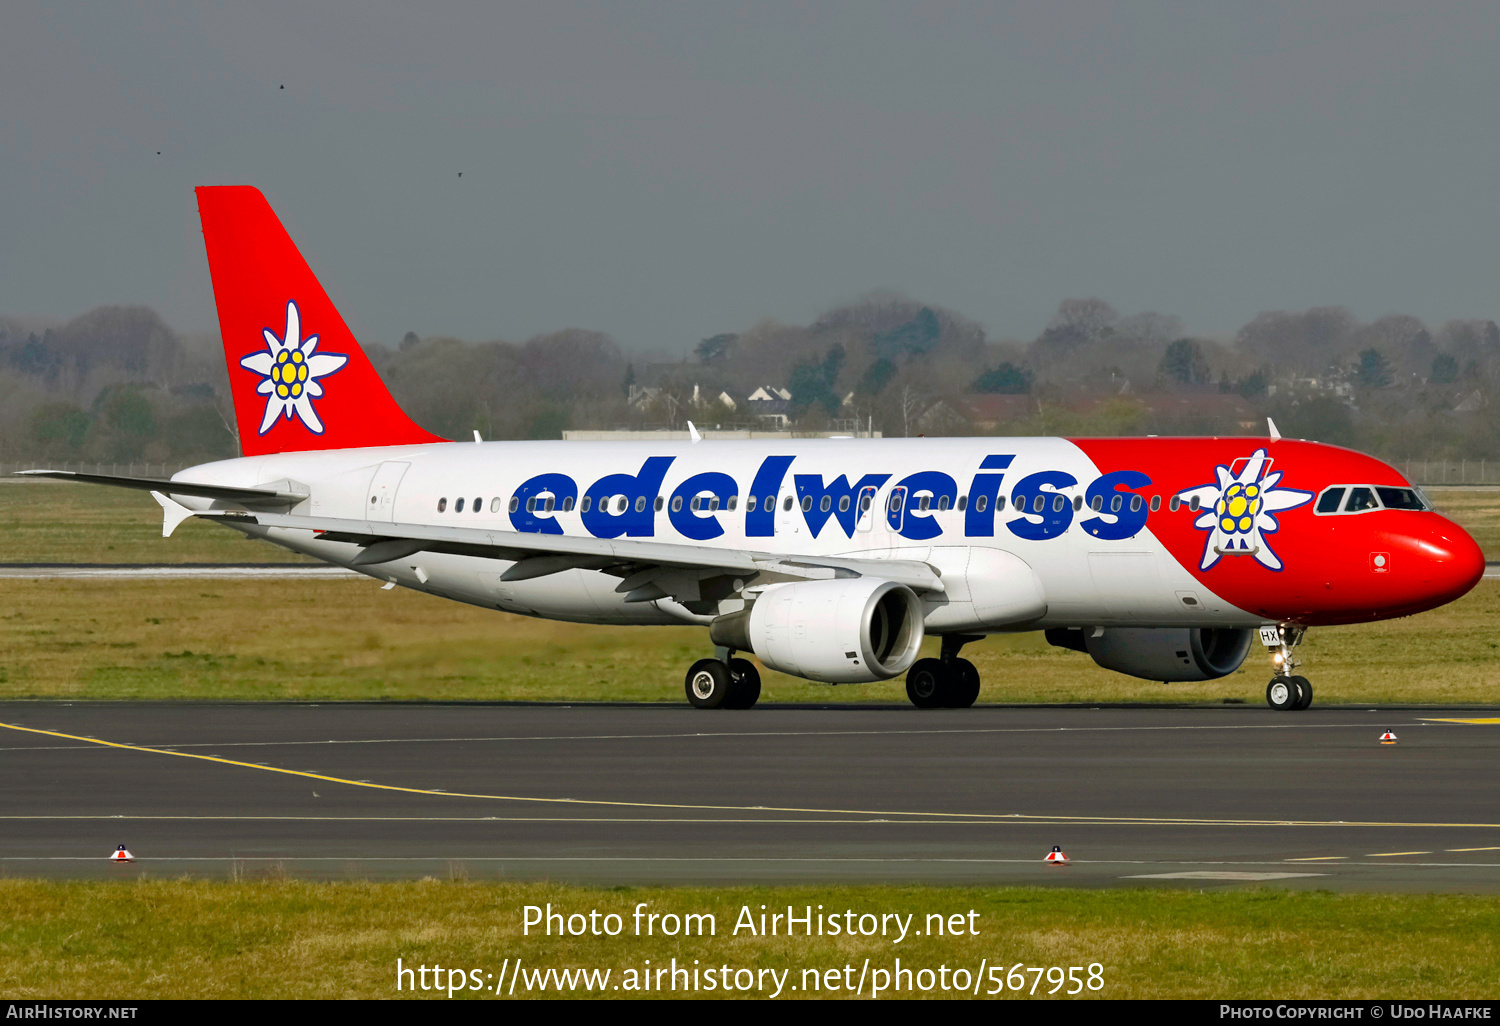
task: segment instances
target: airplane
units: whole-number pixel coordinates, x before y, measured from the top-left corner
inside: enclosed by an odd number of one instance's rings
[[[1265,695],[1273,710],[1306,709],[1313,694],[1293,655],[1308,628],[1407,616],[1458,599],[1482,578],[1486,562],[1479,546],[1394,468],[1365,454],[1314,442],[1267,437],[805,439],[672,442],[449,441],[422,429],[401,410],[263,195],[251,186],[196,189],[243,455],[156,478],[40,470],[27,473],[148,490],[163,509],[163,536],[195,516],[395,585],[487,608],[580,623],[703,626],[713,651],[686,669],[685,697],[695,707],[749,709],[760,695],[759,663],[805,679],[840,685],[906,676],[906,695],[918,708],[969,707],[981,693],[980,675],[960,649],[990,634],[1043,630],[1049,643],[1086,654],[1109,670],[1159,682],[1204,681],[1236,672],[1259,639],[1274,667]],[[940,637],[939,658],[917,658],[926,635]]]

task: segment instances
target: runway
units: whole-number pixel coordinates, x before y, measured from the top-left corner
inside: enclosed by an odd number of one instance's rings
[[[1247,707],[1133,708],[988,707],[932,713],[893,707],[764,707],[743,713],[625,705],[64,703],[0,702],[0,873],[68,877],[288,874],[322,878],[442,877],[556,879],[602,883],[886,881],[1084,886],[1299,887],[1357,890],[1500,892],[1500,710],[1319,708],[1291,714]],[[1055,843],[1074,860],[1062,868],[1041,861]],[[105,858],[122,842],[138,859],[128,866]],[[1400,738],[1394,747],[1376,743],[1387,728]]]

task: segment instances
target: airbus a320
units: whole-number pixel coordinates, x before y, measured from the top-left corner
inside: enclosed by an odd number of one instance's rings
[[[981,692],[980,675],[960,649],[988,634],[1042,630],[1050,643],[1087,653],[1102,667],[1152,681],[1204,681],[1235,672],[1258,639],[1272,655],[1266,700],[1276,710],[1306,709],[1313,694],[1293,655],[1307,628],[1402,617],[1448,603],[1469,591],[1484,574],[1484,555],[1467,532],[1432,510],[1420,490],[1378,459],[1338,447],[1271,437],[1084,439],[1055,438],[853,439],[673,442],[449,442],[422,429],[401,410],[261,193],[248,186],[196,190],[243,455],[158,479],[45,471],[35,473],[149,490],[164,510],[164,535],[195,515],[397,586],[490,608],[571,622],[706,627],[705,656],[686,670],[685,697],[701,708],[750,708],[760,695],[759,663],[794,676],[838,685],[906,676],[907,695],[918,708],[971,706]],[[917,658],[926,635],[940,637],[940,657]]]

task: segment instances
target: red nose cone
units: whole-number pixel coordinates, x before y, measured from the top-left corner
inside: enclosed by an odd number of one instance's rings
[[[1426,590],[1430,589],[1430,604],[1434,606],[1455,600],[1468,592],[1483,578],[1486,565],[1483,551],[1470,535],[1455,524],[1443,519],[1416,543],[1423,557]]]

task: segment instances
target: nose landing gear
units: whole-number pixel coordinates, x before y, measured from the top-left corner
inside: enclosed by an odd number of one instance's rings
[[[1269,707],[1279,710],[1304,710],[1310,706],[1314,694],[1308,678],[1291,673],[1299,664],[1293,657],[1293,652],[1302,639],[1306,629],[1297,624],[1260,627],[1260,639],[1269,650],[1275,674],[1267,686],[1266,696]]]

